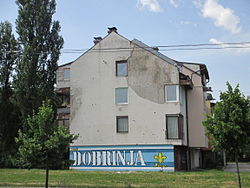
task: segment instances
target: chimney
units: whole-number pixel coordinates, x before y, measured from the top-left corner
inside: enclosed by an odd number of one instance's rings
[[[94,37],[94,42],[93,40],[94,44],[95,44],[99,43],[102,39],[102,37]]]
[[[108,34],[114,31],[115,32],[117,33],[117,28],[115,27],[108,27]]]
[[[152,47],[153,50],[158,51],[159,51],[159,48],[157,47]]]

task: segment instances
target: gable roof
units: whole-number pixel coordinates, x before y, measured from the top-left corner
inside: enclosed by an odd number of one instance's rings
[[[155,50],[151,47],[140,41],[136,39],[133,39],[131,42],[144,49],[148,51],[167,62],[171,64],[176,65],[176,61],[164,55],[156,50]]]
[[[118,33],[116,28],[114,26],[113,28],[109,28],[109,30],[108,35],[107,35],[98,42],[100,42],[106,38],[112,33],[115,33],[121,37],[127,40],[141,48],[148,51],[156,56],[169,63],[175,66],[179,65],[180,66],[185,66],[186,68],[185,64],[193,64],[198,65],[200,66],[200,70],[201,74],[205,74],[207,79],[209,79],[209,76],[207,68],[205,64],[195,63],[184,62],[180,62],[176,60],[170,58],[159,52],[152,47],[149,46],[142,42],[137,39],[134,39],[131,41],[126,38]],[[82,56],[89,51],[94,48],[97,44],[96,42],[90,49],[89,49],[73,61],[65,64],[60,65],[59,67],[61,67],[72,64],[73,63]]]
[[[185,62],[177,62],[176,60],[177,64],[178,64],[182,66],[184,66],[189,69],[194,72],[200,72],[201,74],[205,74],[206,77],[209,81],[209,74],[207,68],[205,64],[199,63]],[[188,65],[188,64],[193,65],[199,65],[200,66],[200,70],[199,71],[195,71],[191,69],[186,66],[185,65],[185,64]]]

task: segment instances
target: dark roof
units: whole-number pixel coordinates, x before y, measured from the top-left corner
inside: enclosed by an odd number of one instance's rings
[[[207,68],[205,64],[198,63],[188,62],[180,62],[176,61],[176,63],[183,66],[184,64],[188,64],[193,65],[191,64],[195,65],[199,65],[200,67],[200,72],[201,74],[205,74],[206,78],[209,79],[209,74]],[[193,69],[192,71],[194,71]]]
[[[172,59],[164,55],[153,48],[140,41],[136,39],[132,40],[131,42],[144,49],[150,52],[158,57],[159,57],[165,61],[169,62],[169,63],[174,65],[176,64],[175,60]]]
[[[75,61],[71,61],[73,62],[66,63],[58,66],[59,67],[63,67],[71,64]]]

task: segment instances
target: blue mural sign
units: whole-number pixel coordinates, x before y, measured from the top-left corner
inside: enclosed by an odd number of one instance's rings
[[[173,145],[126,145],[120,146],[70,146],[70,160],[73,160],[74,162],[70,167],[71,169],[86,170],[100,170],[123,171],[174,171],[174,149]]]

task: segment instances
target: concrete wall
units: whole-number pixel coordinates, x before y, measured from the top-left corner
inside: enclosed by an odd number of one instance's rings
[[[208,147],[208,141],[206,136],[205,135],[205,129],[202,123],[205,117],[206,112],[206,108],[204,95],[203,88],[201,81],[201,76],[198,74],[191,74],[194,72],[190,70],[184,67],[183,66],[182,71],[183,73],[190,76],[190,79],[192,76],[192,79],[194,86],[192,90],[188,90],[187,92],[188,106],[188,111],[189,141],[189,146],[192,147]],[[195,71],[199,70],[199,65],[189,65],[185,64],[185,65]]]
[[[71,66],[71,124],[70,128],[72,133],[79,134],[79,138],[75,141],[73,145],[114,145],[119,144],[123,145],[130,144],[170,144],[179,145],[183,144],[181,140],[167,140],[165,136],[166,126],[166,114],[177,114],[181,112],[180,102],[171,102],[165,103],[164,98],[164,84],[179,84],[179,72],[175,66],[164,61],[150,52],[136,48],[133,43],[114,32],[112,32],[105,38],[86,53],[76,60]],[[128,87],[128,104],[119,105],[115,104],[115,88],[119,87]],[[129,116],[129,133],[116,133],[116,116]],[[116,67],[115,62],[120,60],[128,60],[128,77],[116,77]],[[109,51],[97,50],[105,48],[131,48],[131,50]]]

